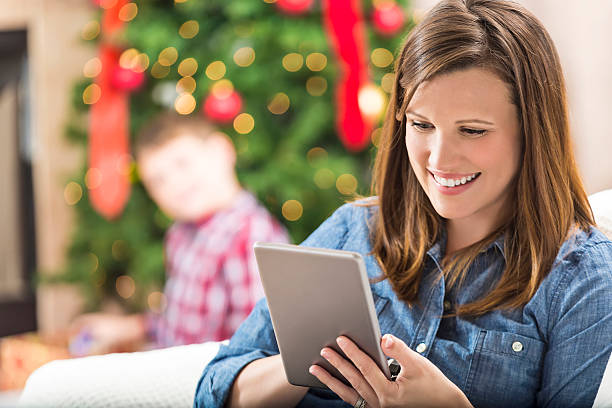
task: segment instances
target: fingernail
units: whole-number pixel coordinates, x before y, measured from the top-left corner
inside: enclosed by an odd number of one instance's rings
[[[309,373],[314,375],[315,374],[315,370],[314,366],[310,366],[309,369]]]
[[[342,346],[346,345],[346,342],[344,338],[340,337],[339,336],[336,340],[339,346],[340,344],[341,348]]]
[[[320,352],[321,356],[325,357],[323,358],[327,358],[329,357],[329,353],[326,349],[322,349]]]
[[[383,336],[384,338],[384,343],[385,347],[390,348],[393,346],[394,342],[391,335],[387,334]]]

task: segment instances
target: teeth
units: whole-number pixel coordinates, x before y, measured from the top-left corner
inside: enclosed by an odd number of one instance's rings
[[[465,184],[476,178],[476,176],[480,173],[475,173],[469,176],[463,177],[460,179],[448,179],[440,177],[436,175],[433,176],[436,182],[441,185],[447,187],[452,188],[456,186]]]

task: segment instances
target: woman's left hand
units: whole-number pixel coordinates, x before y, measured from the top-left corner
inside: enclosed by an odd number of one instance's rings
[[[399,338],[386,333],[381,342],[383,352],[388,356],[395,359],[402,368],[395,381],[390,381],[371,358],[347,337],[341,336],[336,340],[341,349],[353,363],[349,362],[331,348],[324,348],[320,354],[335,367],[351,384],[352,388],[335,378],[320,366],[312,365],[309,371],[346,402],[354,406],[361,396],[365,400],[367,408],[392,407],[472,407],[464,393],[453,383],[429,360],[412,350]]]

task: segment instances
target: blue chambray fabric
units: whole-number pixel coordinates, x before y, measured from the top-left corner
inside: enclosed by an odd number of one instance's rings
[[[414,350],[422,343],[427,346],[423,354],[464,392],[475,407],[591,407],[612,349],[612,244],[598,229],[592,228],[589,232],[580,231],[563,244],[553,268],[529,303],[519,309],[492,312],[477,318],[439,318],[444,312],[444,303],[461,304],[475,300],[488,291],[501,275],[505,264],[503,235],[480,254],[468,272],[466,283],[459,289],[447,293],[439,266],[446,246],[444,237],[428,251],[420,286],[419,305],[410,307],[398,300],[387,280],[371,285],[382,334],[390,333],[402,339]],[[234,379],[244,366],[255,359],[279,354],[265,298],[257,305],[249,317],[240,327],[227,346],[221,346],[217,355],[205,369],[196,389],[194,407],[223,407]],[[368,225],[373,224],[372,216],[378,208],[346,204],[341,207],[301,244],[305,246],[350,250],[363,254],[369,277],[377,277],[382,273],[371,252]],[[298,407],[350,407],[329,390],[311,389]]]

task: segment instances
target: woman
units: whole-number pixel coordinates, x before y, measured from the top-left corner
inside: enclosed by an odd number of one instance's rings
[[[498,0],[445,0],[438,4],[408,36],[396,65],[396,81],[375,166],[373,190],[379,196],[341,207],[306,240],[302,245],[359,251],[365,257],[383,337],[381,345],[385,354],[397,360],[402,368],[397,380],[391,383],[351,341],[341,336],[337,342],[352,363],[327,348],[321,352],[353,385],[345,386],[317,365],[309,370],[332,391],[291,386],[285,378],[266,304],[262,302],[204,372],[197,389],[195,406],[293,406],[418,407],[431,406],[526,407],[530,406],[591,407],[612,348],[612,243],[593,227],[594,222],[572,155],[563,77],[557,53],[547,32],[533,15],[515,3]]]

